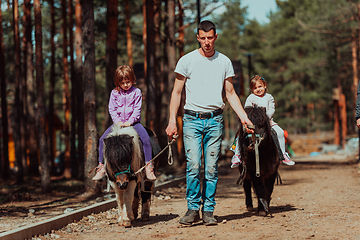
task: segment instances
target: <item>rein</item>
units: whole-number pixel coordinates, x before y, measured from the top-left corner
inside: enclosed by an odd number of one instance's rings
[[[134,176],[139,173],[148,165],[149,165],[160,155],[174,142],[175,142],[178,136],[176,135],[177,136],[173,136],[172,140],[168,142],[167,146],[166,146],[154,157],[147,163],[137,171],[136,172],[132,174]],[[169,147],[168,160],[168,164],[171,165],[173,164],[173,160],[171,147],[170,149]],[[129,167],[130,169],[130,166]]]

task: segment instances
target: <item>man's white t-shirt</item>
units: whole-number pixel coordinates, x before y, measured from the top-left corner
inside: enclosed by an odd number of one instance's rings
[[[212,57],[203,57],[197,49],[180,58],[176,66],[175,72],[185,77],[185,82],[186,100],[184,109],[191,110],[198,112],[210,112],[220,108],[223,109],[225,105],[222,98],[222,92],[225,79],[235,76],[232,64],[229,58],[222,54],[216,51]]]

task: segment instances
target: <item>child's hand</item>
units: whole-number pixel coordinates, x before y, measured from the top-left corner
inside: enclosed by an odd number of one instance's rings
[[[123,127],[124,123],[123,123],[120,121],[114,124],[118,125],[116,126]]]
[[[125,127],[127,127],[131,126],[130,122],[127,122],[123,123],[124,128]]]

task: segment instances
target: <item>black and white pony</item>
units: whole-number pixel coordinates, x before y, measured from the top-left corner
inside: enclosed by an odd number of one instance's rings
[[[248,134],[246,130],[241,127],[238,132],[239,140],[239,144],[241,155],[241,159],[243,163],[239,168],[241,175],[239,179],[243,180],[243,184],[246,200],[246,206],[249,211],[253,210],[251,191],[251,187],[252,185],[258,199],[258,211],[259,215],[266,216],[269,212],[269,207],[275,181],[278,174],[278,168],[280,163],[279,158],[279,154],[277,146],[277,136],[272,132],[268,117],[266,114],[266,109],[255,106],[253,107],[246,107],[245,110],[249,118],[254,125],[254,134]]]
[[[142,220],[146,221],[149,219],[150,211],[151,192],[153,188],[154,183],[149,181],[142,181],[146,178],[143,170],[136,174],[135,173],[145,164],[143,150],[141,141],[137,133],[133,127],[128,127],[122,128],[114,125],[111,132],[104,140],[104,148],[103,152],[104,156],[106,172],[111,186],[115,191],[119,214],[118,224],[126,227],[130,227],[133,220],[137,218],[140,199],[139,190],[141,193],[142,207],[141,216]],[[153,156],[157,154],[160,150],[160,148],[155,135],[151,130],[147,129],[149,135],[153,151]]]

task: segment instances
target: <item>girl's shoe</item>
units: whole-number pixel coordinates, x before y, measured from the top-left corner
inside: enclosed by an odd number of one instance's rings
[[[95,181],[97,180],[100,180],[105,176],[106,172],[104,165],[105,164],[100,163],[99,164],[96,168],[96,175],[91,179]]]
[[[152,164],[148,164],[147,166],[146,164],[145,171],[145,172],[147,179],[151,181],[155,181],[156,179],[156,177],[153,170],[154,168]]]
[[[235,168],[239,167],[239,166],[241,162],[241,158],[239,154],[234,154],[231,160],[231,168]]]
[[[282,160],[283,164],[293,166],[291,165],[295,165],[295,162],[291,160],[287,152],[285,152],[284,154],[284,158],[283,162]]]

